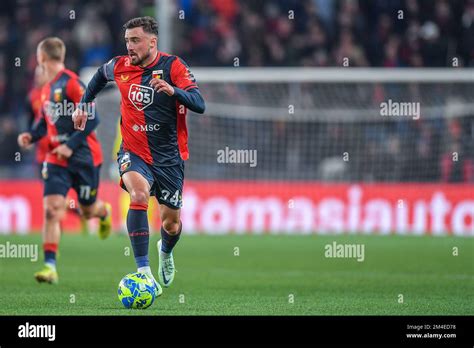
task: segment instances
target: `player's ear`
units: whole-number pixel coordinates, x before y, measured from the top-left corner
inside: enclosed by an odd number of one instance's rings
[[[157,38],[158,37],[154,36],[151,41],[151,44],[150,48],[157,47]]]

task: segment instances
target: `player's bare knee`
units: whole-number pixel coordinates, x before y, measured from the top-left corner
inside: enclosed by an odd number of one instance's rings
[[[57,215],[59,215],[55,212],[57,211],[54,207],[50,206],[46,206],[45,209],[45,219],[51,221],[51,220],[55,220]]]
[[[61,219],[63,212],[64,209],[62,205],[58,202],[50,202],[46,204],[45,209],[45,216],[46,220],[51,221],[57,220]]]
[[[131,190],[130,195],[130,202],[133,204],[148,204],[149,198],[149,193],[145,190]]]
[[[180,229],[180,224],[179,220],[177,220],[169,218],[165,218],[163,221],[162,226],[168,234],[173,235],[175,235],[179,233]]]

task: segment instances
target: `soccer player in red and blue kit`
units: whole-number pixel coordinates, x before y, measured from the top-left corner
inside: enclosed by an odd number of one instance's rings
[[[185,62],[178,57],[161,52],[157,50],[158,32],[158,23],[151,17],[133,18],[124,25],[126,44],[128,55],[115,57],[99,68],[89,84],[78,108],[73,116],[76,129],[85,129],[88,117],[83,107],[91,102],[109,81],[115,81],[121,94],[121,131],[123,139],[118,156],[118,162],[121,179],[121,186],[130,194],[130,203],[127,219],[127,226],[138,270],[154,280],[149,264],[148,252],[149,240],[149,229],[147,215],[148,203],[150,195],[155,195],[160,205],[161,227],[161,238],[158,242],[159,263],[158,274],[160,283],[168,288],[174,280],[175,269],[172,251],[180,236],[182,228],[180,213],[184,175],[184,162],[189,156],[187,144],[186,108],[198,113],[204,113],[205,104],[194,78]],[[159,284],[155,282],[160,296],[162,290]]]
[[[28,95],[28,101],[27,106],[30,112],[30,129],[36,124],[41,123],[41,119],[43,116],[43,104],[41,98],[42,92],[42,88],[47,82],[47,75],[42,66],[37,65],[35,69],[34,78],[34,86]],[[49,137],[45,136],[36,142],[36,161],[38,164],[38,173],[41,178],[42,176],[43,168],[43,164],[46,160],[46,156],[49,150]],[[81,230],[84,235],[89,233],[87,221],[82,215],[79,208],[71,206],[66,202],[68,212],[71,212],[80,217],[81,225]]]
[[[45,83],[41,90],[41,117],[29,132],[21,133],[18,137],[18,144],[25,149],[46,136],[48,147],[42,171],[44,182],[43,202],[44,208],[43,245],[45,262],[45,267],[34,275],[38,282],[58,283],[58,274],[56,268],[56,256],[61,234],[60,223],[66,213],[66,195],[71,187],[76,191],[82,216],[88,219],[95,218],[100,218],[99,227],[99,234],[103,239],[111,233],[111,216],[109,204],[97,199],[100,166],[102,162],[102,152],[94,131],[98,123],[97,117],[90,123],[84,132],[75,130],[71,117],[76,104],[80,101],[84,90],[83,85],[75,73],[65,68],[64,61],[66,48],[62,40],[55,37],[45,39],[38,44],[37,53],[37,61],[45,75]]]

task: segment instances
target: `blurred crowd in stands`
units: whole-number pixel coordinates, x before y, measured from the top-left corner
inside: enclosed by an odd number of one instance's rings
[[[173,24],[173,53],[181,56],[192,66],[299,66],[318,67],[322,66],[433,67],[474,67],[474,0],[217,0],[172,0],[175,17]],[[33,75],[36,62],[35,51],[37,43],[46,36],[55,35],[63,38],[67,47],[66,66],[78,72],[82,67],[99,65],[113,56],[125,53],[122,26],[126,20],[139,15],[154,15],[154,0],[118,0],[104,1],[82,0],[1,0],[0,5],[0,165],[15,165],[13,154],[17,151],[16,136],[19,131],[27,128],[29,120],[26,100],[33,83]],[[424,152],[436,156],[437,169],[435,176],[426,180],[466,181],[462,175],[455,180],[445,173],[448,162],[443,159],[449,148],[437,149],[427,142]],[[441,131],[453,136],[474,136],[462,126],[459,132],[454,126],[441,126]],[[431,137],[422,125],[414,130],[413,139],[418,142]],[[412,172],[418,163],[414,158]],[[391,146],[396,147],[396,140]]]
[[[342,66],[345,58],[349,58],[349,66],[417,67],[452,66],[452,57],[459,57],[459,66],[474,66],[474,0],[339,0],[265,0],[259,1],[243,0],[181,0],[186,16],[182,23],[181,30],[185,39],[177,42],[176,51],[187,57],[192,65],[230,66],[237,57],[241,66]]]

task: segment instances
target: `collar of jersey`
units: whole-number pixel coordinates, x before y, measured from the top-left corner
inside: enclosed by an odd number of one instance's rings
[[[64,71],[65,73],[66,68],[62,69],[61,69],[49,83],[52,84],[56,82],[60,77],[63,73]]]

